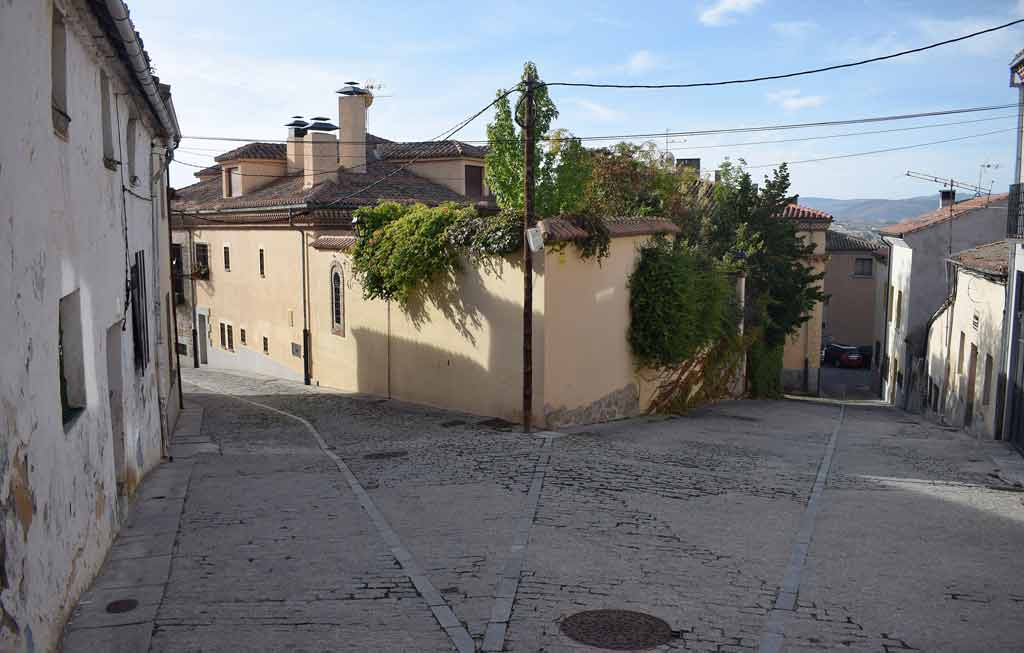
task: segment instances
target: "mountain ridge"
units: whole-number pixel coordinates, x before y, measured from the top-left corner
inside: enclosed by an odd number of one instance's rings
[[[800,196],[799,204],[830,213],[836,221],[851,226],[870,226],[874,227],[894,223],[921,215],[938,207],[938,194],[900,199],[881,199],[871,198],[839,199],[823,197]]]

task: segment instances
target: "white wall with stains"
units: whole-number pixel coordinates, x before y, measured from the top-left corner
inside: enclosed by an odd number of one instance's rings
[[[158,374],[166,374],[165,398],[176,402],[167,352],[161,301],[165,293],[160,238],[167,239],[166,216],[162,214],[163,174],[152,183],[154,124],[118,58],[114,57],[87,5],[79,0],[58,1],[66,15],[67,111],[71,118],[65,138],[55,131],[51,108],[51,1],[0,1],[0,87],[3,92],[4,130],[0,149],[0,495],[0,651],[51,651],[57,646],[63,622],[99,568],[120,523],[118,481],[127,494],[162,456],[161,430],[172,425],[162,421],[158,397]],[[62,297],[78,291],[79,324],[64,326],[68,338],[80,337],[84,406],[77,416],[65,422],[61,409],[58,354],[58,309]],[[120,330],[125,313],[126,255],[145,251],[148,301],[143,312],[149,328],[149,364],[139,371],[133,362],[132,319]],[[112,127],[117,158],[125,162],[129,116],[134,115],[137,185],[127,184],[141,198],[156,194],[156,203],[122,193],[122,169],[103,165],[100,62],[110,79],[110,104],[121,120]],[[115,425],[123,427],[123,469],[115,470]],[[123,391],[112,401],[109,392],[119,379]]]

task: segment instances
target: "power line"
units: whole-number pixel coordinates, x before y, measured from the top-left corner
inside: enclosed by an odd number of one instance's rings
[[[922,52],[946,45],[963,41],[1024,23],[1024,19],[1018,19],[1006,23],[957,37],[915,48],[852,62],[788,73],[762,76],[749,78],[706,82],[647,84],[588,83],[584,82],[554,82],[540,83],[541,86],[555,86],[624,89],[674,89],[734,85],[792,78],[859,66]]]
[[[1005,114],[1007,115],[964,121],[957,121],[891,129],[862,131],[787,139],[781,139],[721,144],[700,145],[668,148],[668,151],[683,152],[699,149],[710,149],[730,147],[739,147],[752,145],[775,144],[810,141],[855,136],[910,131],[940,127],[968,124],[1011,118],[1018,118],[1017,114]]]
[[[585,136],[572,136],[575,140],[586,141],[617,140],[625,139],[712,135],[731,133],[742,133],[836,126],[925,118],[968,113],[991,111],[1018,107],[1017,103],[981,106],[901,114],[867,117],[830,121],[823,121],[749,127],[700,130],[651,132]],[[287,143],[287,140],[250,139],[230,137],[200,136],[183,136],[182,139],[239,142]],[[462,140],[461,143],[486,145],[493,141],[483,140]],[[498,142],[522,143],[522,139],[506,139]],[[537,138],[538,141],[555,140],[553,137]],[[354,141],[338,141],[342,143],[357,143]],[[434,141],[415,141],[419,143]]]
[[[1016,131],[1016,128],[1010,128],[952,138],[904,146],[900,146],[855,153],[837,155],[808,159],[768,164],[750,165],[744,166],[748,169],[756,169],[777,167],[783,163],[789,165],[810,163],[857,157],[902,150],[911,149],[981,137],[1002,133]]]

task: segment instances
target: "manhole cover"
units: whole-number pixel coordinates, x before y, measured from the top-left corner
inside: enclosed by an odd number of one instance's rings
[[[377,452],[364,455],[364,458],[374,460],[404,457],[408,455],[407,451],[384,451],[380,452]]]
[[[108,603],[106,607],[106,612],[116,614],[130,612],[138,607],[138,601],[134,599],[120,599]]]
[[[609,609],[586,611],[574,614],[561,621],[560,628],[565,635],[578,642],[591,646],[613,650],[640,650],[653,648],[671,641],[673,635],[670,626],[664,621],[651,615],[634,611]]]

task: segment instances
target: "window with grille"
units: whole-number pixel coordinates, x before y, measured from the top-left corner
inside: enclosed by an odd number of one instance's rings
[[[244,328],[240,328],[239,331],[239,336],[240,342],[243,346],[247,344],[246,339],[246,331]]]
[[[265,252],[263,248],[260,248],[258,254],[258,258],[259,274],[261,278],[265,277]]]
[[[343,320],[343,312],[344,308],[343,301],[343,277],[340,269],[334,268],[331,274],[331,307],[332,331],[337,334],[343,334],[344,327]]]
[[[234,347],[233,344],[233,328],[230,324],[226,326],[227,334],[227,349],[233,351]]]
[[[209,262],[210,258],[209,251],[209,245],[205,243],[195,243],[195,259],[194,276],[199,279],[209,279],[210,273],[210,267]]]
[[[220,322],[220,344],[221,348],[225,349],[227,348],[226,329],[226,325],[224,322]]]
[[[873,275],[873,260],[870,258],[857,258],[854,262],[854,276],[869,277]]]
[[[263,353],[268,354],[269,354],[269,346],[268,339],[265,335],[262,339],[262,343]]]

